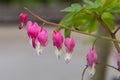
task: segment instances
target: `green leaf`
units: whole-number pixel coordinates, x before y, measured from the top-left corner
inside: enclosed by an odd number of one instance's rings
[[[74,16],[74,13],[68,13],[68,14],[64,16],[64,17],[60,22],[60,24],[68,26],[72,26],[72,20]]]
[[[117,0],[104,0],[103,3],[104,3],[101,9],[102,10],[104,10],[110,7],[114,7],[117,6],[118,2],[117,4]]]
[[[64,33],[65,38],[69,37],[71,33],[71,31],[66,29],[65,28]]]
[[[98,21],[94,18],[90,18],[92,19],[88,19],[90,20],[86,22],[81,28],[82,31],[88,31],[90,33],[96,31],[96,30],[98,26]]]
[[[114,28],[114,17],[111,13],[107,12],[104,12],[101,17],[102,19],[106,24],[109,28],[111,30],[115,29]]]
[[[86,7],[88,9],[94,8],[98,8],[102,5],[97,1],[93,2],[89,0],[85,0],[83,1],[87,4]]]
[[[72,18],[73,20],[74,14],[75,13],[67,13],[69,14],[65,15],[63,19],[61,20],[59,24],[64,25],[68,27],[72,27],[73,23]],[[57,29],[55,30],[60,30],[62,28],[59,26],[55,28]]]
[[[77,12],[81,10],[82,8],[80,4],[76,3],[73,4],[69,7],[66,8],[60,11],[64,12]]]
[[[120,7],[111,7],[113,8],[108,8],[106,11],[114,13],[120,13]]]
[[[89,33],[96,31],[98,25],[98,21],[96,19],[92,19],[89,24],[88,27],[89,27],[88,30]]]

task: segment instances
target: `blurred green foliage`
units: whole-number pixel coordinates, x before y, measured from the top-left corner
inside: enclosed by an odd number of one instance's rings
[[[13,3],[26,4],[26,3],[29,4],[37,4],[42,3],[46,4],[55,3],[59,3],[63,2],[67,3],[80,2],[82,0],[0,0],[0,3]]]
[[[63,25],[64,25],[70,28],[73,28],[80,31],[91,33],[91,32],[95,32],[98,26],[100,21],[102,20],[107,26],[110,30],[114,30],[115,25],[114,20],[115,17],[114,14],[120,15],[120,0],[93,0],[95,1],[89,0],[84,0],[84,3],[82,4],[77,3],[71,4],[72,5],[60,11],[64,12],[68,12],[67,13],[61,21],[60,24]],[[71,31],[69,30],[65,30],[64,33],[65,37],[71,36],[70,35]]]

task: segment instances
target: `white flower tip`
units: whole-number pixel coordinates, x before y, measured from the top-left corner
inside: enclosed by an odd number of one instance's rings
[[[60,59],[61,55],[61,51],[58,49],[56,49],[55,53],[58,60]]]
[[[93,66],[95,65],[91,66],[87,69],[89,69],[89,73],[90,77],[93,77],[95,73],[95,66]]]
[[[29,42],[32,47],[32,40],[33,39],[29,38]]]
[[[70,61],[72,56],[71,53],[66,53],[64,58],[67,65]]]
[[[41,46],[37,46],[36,49],[38,57],[40,55],[42,55],[43,49]]]

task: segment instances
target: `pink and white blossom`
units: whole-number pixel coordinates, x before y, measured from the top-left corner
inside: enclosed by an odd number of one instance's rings
[[[46,29],[45,28],[41,28],[41,29],[38,34],[37,39],[37,48],[36,46],[37,54],[40,55],[41,55],[43,50],[43,47],[46,47],[48,40],[48,33]]]
[[[61,54],[61,50],[63,43],[64,39],[62,34],[61,31],[58,31],[54,30],[52,35],[53,45],[57,48],[55,52],[56,55],[58,59],[60,58]]]
[[[97,61],[98,57],[96,52],[95,49],[91,48],[93,49],[90,49],[86,57],[87,60],[87,64],[89,69],[89,73],[91,77],[95,74],[95,68]]]
[[[66,53],[64,59],[65,57],[65,62],[68,63],[70,62],[72,55],[73,50],[75,46],[75,42],[73,38],[71,37],[67,37],[64,42],[64,44],[66,48]]]
[[[32,48],[36,48],[36,41],[38,34],[41,29],[37,23],[37,22],[28,21],[26,25],[26,28],[28,36],[30,40],[30,44],[34,47]]]

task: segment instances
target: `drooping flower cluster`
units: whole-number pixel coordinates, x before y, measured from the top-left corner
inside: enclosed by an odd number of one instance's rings
[[[28,21],[26,25],[26,28],[29,39],[30,43],[34,49],[35,48],[37,50],[37,54],[40,55],[42,54],[43,46],[44,48],[47,44],[48,37],[48,33],[46,29],[41,27],[37,24],[37,22]]]
[[[34,49],[36,49],[38,55],[41,55],[43,51],[43,47],[46,47],[48,42],[48,34],[47,29],[40,26],[39,26],[37,22],[28,21],[26,24],[26,29],[29,39],[29,41],[31,45]],[[60,59],[61,53],[61,49],[63,45],[63,42],[66,48],[66,51],[65,58],[64,58],[66,63],[70,63],[69,62],[72,56],[73,49],[75,45],[75,43],[72,37],[69,37],[64,40],[64,38],[61,32],[62,31],[58,31],[54,30],[52,36],[53,44],[56,48],[55,53],[58,59]],[[26,20],[28,18],[27,14],[21,13],[20,16],[20,23],[21,21],[19,28],[20,29],[22,28],[23,24]]]
[[[66,63],[70,63],[69,62],[72,56],[73,49],[75,45],[75,43],[72,37],[69,37],[65,39],[65,42],[62,34],[60,31],[58,31],[54,30],[53,33],[52,37],[53,35],[52,39],[53,41],[53,45],[57,48],[55,52],[56,55],[59,60],[61,55],[61,49],[64,41],[64,44],[66,48],[66,53],[64,58]]]
[[[87,63],[89,71],[89,75],[92,77],[95,73],[95,68],[97,61],[98,57],[96,52],[94,48],[90,49],[86,57],[87,61]]]

